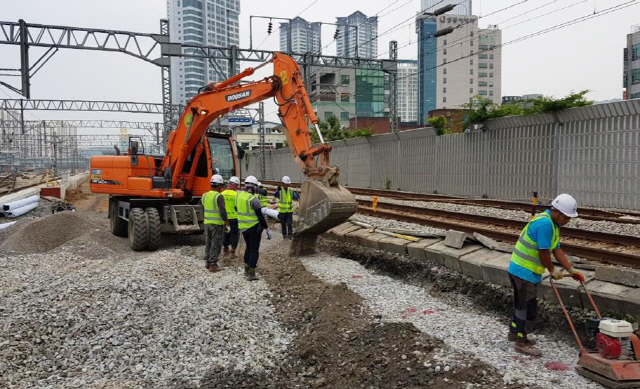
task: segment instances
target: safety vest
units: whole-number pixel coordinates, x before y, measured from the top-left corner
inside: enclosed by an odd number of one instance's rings
[[[288,189],[282,188],[279,192],[279,213],[293,213],[292,202],[293,196],[291,187]]]
[[[528,235],[528,229],[532,222],[546,218],[552,223],[553,229],[553,235],[551,249],[553,251],[559,244],[559,227],[554,223],[549,214],[545,212],[537,215],[526,225],[519,237],[514,248],[511,258],[511,262],[531,271],[536,274],[541,275],[544,273],[545,269],[540,259],[537,242],[533,241]]]
[[[266,194],[262,194],[262,192],[259,196],[260,202],[262,207],[266,207],[268,204],[268,196]]]
[[[217,200],[220,195],[220,193],[216,191],[209,191],[203,195],[201,201],[204,208],[204,213],[205,217],[204,222],[205,225],[223,225],[224,223],[220,211],[218,207]]]
[[[221,193],[224,197],[225,204],[225,208],[227,213],[228,219],[237,219],[236,202],[237,193],[235,190],[227,189]]]
[[[236,204],[238,223],[238,228],[241,230],[246,230],[252,227],[260,221],[251,206],[252,200],[256,198],[256,196],[248,192],[241,191],[243,192],[238,193],[236,200]]]

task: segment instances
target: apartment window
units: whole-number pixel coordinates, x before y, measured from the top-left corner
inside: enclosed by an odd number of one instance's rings
[[[474,55],[474,51],[472,50],[470,50],[470,55],[473,56]]]
[[[494,68],[494,64],[492,63],[490,63],[489,66],[490,69],[493,69]]]
[[[485,72],[480,72],[479,75],[480,78],[485,78],[487,77],[487,73]]]
[[[480,54],[479,57],[479,59],[488,59],[488,55],[486,54]]]
[[[445,38],[443,41],[444,45],[447,45],[447,41]]]
[[[335,116],[334,115],[333,112],[330,111],[326,111],[324,114],[325,121],[326,120],[330,118]]]
[[[489,57],[490,59],[494,59],[494,54],[490,54]]]
[[[443,64],[446,64],[447,62],[446,58],[443,58]]]
[[[350,97],[348,93],[341,93],[340,97],[340,101],[344,103],[348,103],[350,101]]]
[[[490,97],[491,95],[492,97],[494,93],[491,89],[489,92]]]
[[[470,69],[470,74],[473,75],[474,74],[473,69]]]
[[[492,87],[494,86],[494,84],[492,81],[488,83],[490,84],[487,86]]]
[[[470,78],[470,84],[474,84],[474,79],[472,78]]]
[[[447,78],[445,78],[447,77],[443,78],[443,84],[446,84],[447,82]]]
[[[494,73],[492,72],[490,73],[489,74],[490,77],[494,77]]]
[[[488,68],[488,64],[486,63],[480,63],[479,62],[478,67],[484,69]]]
[[[340,120],[343,121],[348,121],[349,119],[349,113],[344,111],[340,113]]]
[[[447,74],[447,69],[445,68],[443,68],[443,74]]]
[[[470,31],[470,36],[473,37],[474,35],[474,31]]]
[[[470,88],[470,93],[473,94],[473,88]]]
[[[341,84],[344,85],[349,85],[350,82],[349,75],[341,75]]]
[[[446,87],[443,87],[443,93],[446,93]]]
[[[479,45],[479,49],[482,50],[488,50],[489,48],[489,46],[487,45]]]
[[[447,49],[445,49],[447,48],[443,49],[443,54],[446,55],[447,55]]]
[[[482,87],[486,87],[487,86],[487,82],[485,81],[479,81],[478,86]]]
[[[446,103],[446,97],[443,97],[443,103]]]
[[[473,59],[470,59],[470,65],[473,65],[474,63]]]
[[[474,41],[472,41],[474,40],[470,41],[470,46],[472,46],[473,48],[474,44]]]
[[[482,96],[486,96],[487,95],[487,91],[485,90],[479,90],[478,94]]]

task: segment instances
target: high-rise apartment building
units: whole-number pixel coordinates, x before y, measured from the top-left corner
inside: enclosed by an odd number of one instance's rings
[[[413,60],[399,60],[398,65],[397,77],[398,79],[398,97],[397,102],[398,112],[401,122],[416,122],[418,118],[418,77],[417,70],[418,68],[417,61]]]
[[[443,2],[440,0],[421,0],[421,10],[428,12],[433,12],[438,9],[443,7],[450,3],[452,4],[456,4],[454,8],[450,13],[460,15],[472,15],[472,0],[456,1]]]
[[[239,45],[239,26],[240,0],[167,0],[169,24],[170,41],[210,46],[227,47],[233,45]],[[172,103],[183,105],[196,94],[199,88],[211,82],[217,82],[239,72],[239,65],[234,69],[230,69],[227,61],[216,61],[213,67],[206,59],[174,57],[171,60],[171,81]]]
[[[469,101],[475,96],[480,96],[491,100],[497,104],[501,104],[501,31],[494,26],[487,29],[479,29],[476,16],[448,14],[436,16],[425,14],[417,16],[416,24],[418,35],[418,60],[419,122],[424,124],[430,110],[444,108],[458,108]],[[448,27],[454,27],[453,32],[436,38],[433,33]]]
[[[632,33],[627,35],[627,46],[624,50],[624,62],[623,66],[624,72],[623,86],[625,90],[623,95],[624,99],[633,99],[640,98],[640,25],[632,26]]]
[[[311,23],[300,17],[296,17],[289,23],[280,23],[279,33],[280,35],[280,50],[284,52],[289,52],[291,51],[297,53],[314,52],[319,53],[321,48],[321,23],[317,22]],[[291,43],[293,50],[289,50],[289,39],[291,39]]]
[[[357,11],[346,17],[338,17],[336,22],[338,31],[337,46],[337,55],[341,57],[349,57],[376,58],[378,53],[377,48],[378,20],[376,16],[372,17],[368,17],[360,11]]]

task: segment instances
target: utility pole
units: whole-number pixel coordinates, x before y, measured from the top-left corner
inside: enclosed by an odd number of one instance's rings
[[[389,72],[390,88],[390,99],[389,103],[390,107],[390,132],[398,132],[398,123],[397,100],[398,89],[397,70],[397,65],[396,68]],[[397,56],[398,52],[397,41],[394,40],[389,42],[389,59],[397,64]]]
[[[265,154],[265,128],[264,107],[264,103],[260,101],[259,106],[259,138],[260,160],[260,170],[261,178],[263,181],[266,177]]]

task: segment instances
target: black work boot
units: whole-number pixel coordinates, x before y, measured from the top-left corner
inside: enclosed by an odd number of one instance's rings
[[[245,264],[244,269],[244,275],[246,278],[249,274],[249,265],[247,264]]]
[[[256,274],[256,269],[254,268],[249,268],[248,271],[247,280],[250,281],[256,281],[259,279]]]

